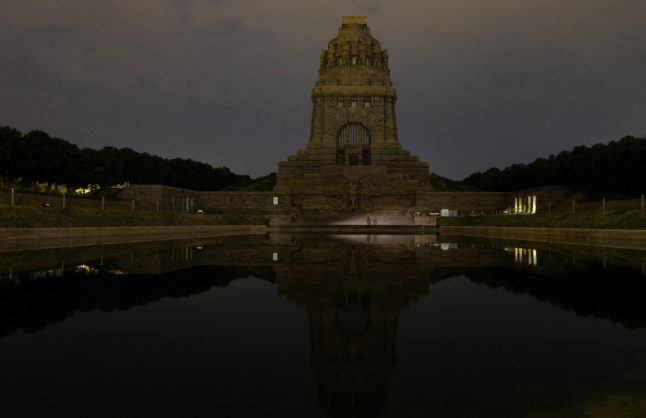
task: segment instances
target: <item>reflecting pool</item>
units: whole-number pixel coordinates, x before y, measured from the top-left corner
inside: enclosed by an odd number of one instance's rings
[[[306,234],[227,238],[0,253],[0,401],[2,416],[153,416],[444,417],[603,417],[622,410],[625,416],[646,416],[646,252],[603,248],[426,235],[310,235]]]

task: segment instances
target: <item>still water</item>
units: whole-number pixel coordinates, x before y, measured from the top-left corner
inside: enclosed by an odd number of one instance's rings
[[[0,408],[3,416],[169,417],[188,416],[262,417],[269,416],[328,417],[604,417],[621,410],[624,416],[646,416],[646,253],[637,251],[417,235],[348,235],[344,236],[278,235],[270,236],[0,253]]]

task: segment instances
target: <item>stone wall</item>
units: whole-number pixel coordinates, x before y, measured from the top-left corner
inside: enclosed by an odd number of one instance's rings
[[[646,230],[591,229],[575,228],[549,228],[527,227],[493,227],[471,226],[442,226],[439,233],[446,236],[451,235],[471,236],[489,238],[499,238],[540,242],[587,245],[642,250],[646,249]]]
[[[264,235],[268,229],[263,225],[216,225],[208,226],[202,225],[200,226],[155,226],[133,227],[85,227],[63,228],[0,228],[0,252],[4,250],[14,250],[41,249],[101,245],[153,241],[188,239],[221,236]]]
[[[471,212],[476,212],[480,213],[483,211],[489,214],[493,211],[507,209],[509,201],[509,193],[503,192],[436,192],[422,196],[423,203],[417,205],[428,207],[429,211],[438,212],[442,209],[456,210],[461,214],[471,214]]]
[[[491,214],[513,208],[515,198],[520,198],[526,200],[527,196],[536,196],[537,205],[537,213],[545,212],[549,211],[548,206],[552,208],[571,194],[568,188],[552,186],[509,192],[435,192],[423,195],[417,205],[419,207],[426,207],[430,210],[435,212],[442,209],[457,210],[460,215],[483,214]]]
[[[41,206],[47,203],[52,207],[63,208],[63,194],[50,194],[28,193],[16,192],[14,195],[14,204],[17,206]],[[100,198],[77,197],[65,196],[65,207],[70,208],[97,209],[101,209],[102,203]],[[115,200],[106,199],[104,203],[105,209],[120,209],[124,210],[131,209],[131,202],[123,199]],[[0,206],[11,205],[11,191],[2,190],[0,193]]]
[[[287,210],[288,204],[285,194],[263,191],[238,192],[232,191],[218,191],[214,192],[206,191],[199,191],[159,185],[132,185],[129,190],[121,193],[119,197],[129,200],[133,198],[140,204],[154,209],[159,201],[160,210],[169,211],[195,212],[201,209],[207,213],[236,214],[278,214]],[[276,197],[278,204],[273,204]]]
[[[136,184],[127,189],[114,192],[112,197],[105,200],[105,209],[131,209],[131,201],[135,199],[135,210],[156,210],[158,202],[160,211],[192,211],[203,210],[207,213],[238,214],[282,215],[290,217],[291,199],[287,193],[276,191],[254,191],[246,192],[226,191],[197,191],[160,185],[140,185]],[[457,210],[461,215],[482,214],[489,214],[512,207],[515,197],[537,195],[537,212],[546,211],[548,203],[554,206],[569,194],[566,188],[547,187],[513,192],[431,192],[417,195],[417,208],[437,213],[442,209]],[[62,207],[62,196],[34,194],[15,193],[15,204],[21,206],[39,206],[47,201],[54,207]],[[65,206],[91,209],[101,209],[101,200],[67,196]],[[0,191],[0,205],[10,205],[10,192]],[[278,198],[278,204],[274,206],[274,198]]]
[[[229,192],[205,192],[158,185],[132,185],[130,189],[120,193],[119,198],[129,201],[134,198],[139,206],[154,209],[158,201],[162,210],[188,211],[193,212],[201,209],[208,213],[253,214],[279,215],[289,213],[293,203],[287,193],[275,191]],[[564,199],[569,193],[567,189],[555,187],[545,187],[512,192],[434,192],[418,194],[416,207],[433,212],[438,212],[442,209],[457,210],[460,215],[489,214],[500,212],[513,206],[514,198],[535,195],[537,199],[537,212],[546,211],[548,204],[555,205]],[[278,198],[278,205],[273,205],[274,198]]]

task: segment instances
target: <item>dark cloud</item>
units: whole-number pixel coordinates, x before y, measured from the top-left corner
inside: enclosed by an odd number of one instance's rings
[[[490,167],[526,161],[578,145],[610,140],[627,134],[646,135],[646,28],[641,21],[646,14],[646,3],[629,0],[517,1],[508,0],[402,1],[259,1],[158,0],[154,2],[6,0],[0,12],[2,65],[0,69],[0,122],[23,130],[42,129],[86,147],[123,146],[171,157],[188,157],[260,176],[276,169],[278,161],[306,145],[311,111],[309,92],[316,78],[319,52],[335,34],[342,15],[367,14],[373,33],[390,52],[393,81],[399,92],[398,115],[401,143],[428,161],[433,171],[456,178]]]

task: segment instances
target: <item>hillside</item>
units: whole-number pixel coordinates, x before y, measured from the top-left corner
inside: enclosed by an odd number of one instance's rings
[[[216,167],[189,159],[174,158],[168,159],[146,153],[137,152],[128,148],[105,147],[100,150],[81,148],[63,139],[50,137],[46,132],[35,130],[23,135],[19,130],[5,126],[0,128],[0,173],[3,183],[14,183],[21,179],[24,184],[35,181],[64,184],[72,187],[84,187],[90,184],[103,187],[126,182],[145,184],[160,184],[196,190],[219,190],[241,183],[246,184],[253,180],[247,175],[240,175],[232,172],[226,167]]]
[[[471,174],[460,183],[488,191],[510,191],[550,185],[565,185],[584,192],[593,198],[627,196],[636,196],[646,191],[646,138],[627,136],[617,141],[612,141],[607,144],[597,144],[590,147],[578,146],[569,151],[563,151],[556,155],[551,155],[547,158],[539,158],[528,164],[515,164],[503,169],[491,168],[485,171]]]

